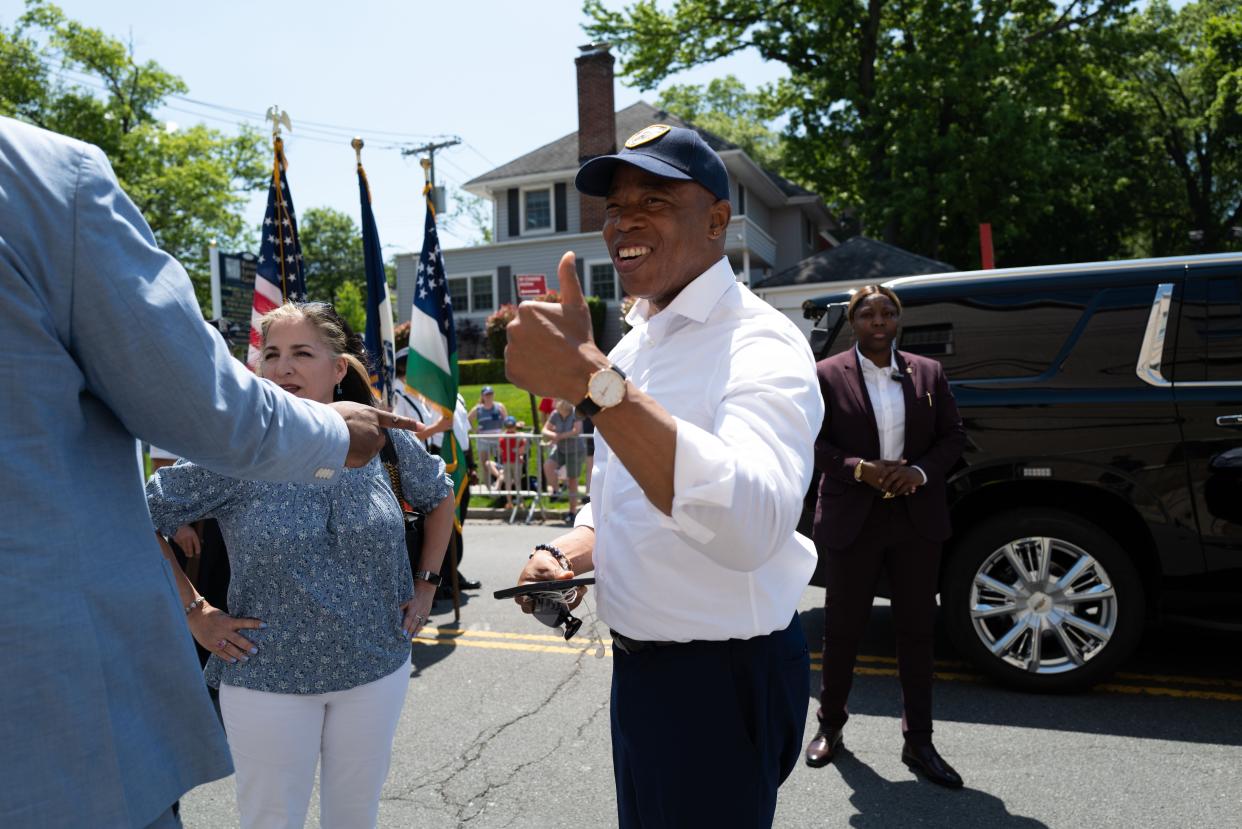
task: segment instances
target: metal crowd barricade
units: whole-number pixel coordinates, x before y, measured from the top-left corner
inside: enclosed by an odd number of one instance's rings
[[[524,511],[524,524],[531,524],[537,511],[542,521],[548,521],[546,500],[548,483],[545,479],[544,468],[549,445],[545,445],[540,434],[532,432],[490,432],[486,433],[470,433],[469,438],[473,444],[473,450],[480,481],[479,489],[472,493],[492,497],[503,496],[514,505],[507,518],[509,524],[516,523],[519,511]],[[501,442],[504,438],[526,441],[519,462],[502,463]],[[488,464],[491,459],[502,474],[498,482],[493,480]],[[580,435],[584,440],[594,442],[594,433]],[[580,491],[579,499],[590,494],[585,489]],[[591,457],[591,453],[584,453],[583,462]],[[533,473],[529,466],[533,459],[535,466]],[[525,498],[531,498],[531,504],[526,507]]]

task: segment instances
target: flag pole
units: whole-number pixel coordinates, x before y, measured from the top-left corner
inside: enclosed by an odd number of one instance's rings
[[[448,552],[450,581],[455,624],[460,624],[460,592],[458,568],[458,558],[461,552],[460,548],[464,526],[452,534]],[[424,194],[426,198],[428,210],[433,210],[433,195],[431,174],[432,162],[430,158],[425,157],[419,160],[425,175]],[[447,443],[454,448],[456,463],[464,463],[464,448],[456,446],[456,439],[451,429],[445,433]],[[459,523],[456,519],[456,508],[459,501],[455,497],[455,524]],[[442,413],[442,416],[452,418],[454,413]],[[465,486],[469,486],[468,477],[465,482]]]

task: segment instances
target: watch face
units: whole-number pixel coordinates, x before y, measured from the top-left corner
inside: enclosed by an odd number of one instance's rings
[[[625,380],[616,372],[610,369],[606,369],[593,374],[590,379],[588,389],[591,400],[602,408],[614,406],[621,402],[625,391]]]

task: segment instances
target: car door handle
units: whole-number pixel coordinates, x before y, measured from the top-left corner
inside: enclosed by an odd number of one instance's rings
[[[1237,428],[1242,427],[1242,414],[1235,414],[1233,415],[1221,415],[1216,418],[1216,425],[1223,427],[1232,427]]]

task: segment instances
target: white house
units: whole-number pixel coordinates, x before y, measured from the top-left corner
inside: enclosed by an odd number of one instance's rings
[[[600,232],[603,222],[603,199],[579,194],[572,183],[580,164],[594,156],[613,153],[632,134],[654,122],[693,128],[719,153],[729,173],[733,218],[728,229],[726,253],[739,279],[747,285],[784,270],[830,244],[832,219],[820,197],[761,167],[739,147],[642,101],[616,112],[614,102],[614,59],[606,45],[591,44],[576,59],[580,129],[466,182],[465,190],[492,202],[493,243],[442,251],[456,318],[480,324],[501,304],[515,301],[515,276],[527,274],[544,274],[550,288],[557,288],[556,267],[565,250],[577,252],[579,273],[585,291],[609,302],[608,324],[601,345],[607,349],[620,337],[621,288]],[[412,296],[417,261],[416,254],[397,255],[399,296]],[[408,303],[401,303],[401,322],[409,318]]]

